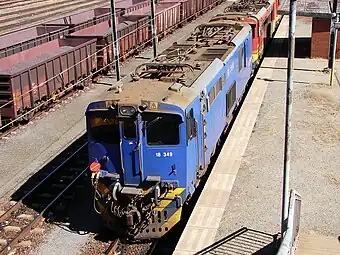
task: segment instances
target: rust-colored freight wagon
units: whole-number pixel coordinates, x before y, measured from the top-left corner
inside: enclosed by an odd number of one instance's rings
[[[70,25],[74,27],[78,30],[92,25],[96,23],[96,22],[100,22],[104,20],[102,19],[108,20],[110,17],[110,8],[108,7],[98,7],[100,8],[95,8],[87,11],[79,12],[72,13],[71,15],[59,18],[45,23],[46,24],[51,25],[57,25],[55,24],[64,25]]]
[[[155,22],[157,29],[157,34],[160,34],[177,25],[181,22],[181,4],[178,2],[160,2],[156,4]],[[143,30],[149,30],[149,39],[151,38],[150,21],[149,23],[150,12],[150,8],[148,7],[146,8],[142,8],[138,10],[129,13],[123,16],[124,20],[133,21],[138,21],[144,24],[149,24],[143,26]]]
[[[122,0],[120,1],[116,1],[116,9],[120,11],[118,16],[122,16],[123,15],[134,11],[139,9],[147,7],[150,5],[150,1],[148,0]]]
[[[47,42],[53,40],[57,39],[62,36],[66,35],[68,33],[67,31],[70,26],[68,25],[47,25],[43,26],[39,26],[26,29],[5,35],[0,37],[0,59],[31,48]]]
[[[61,38],[68,34],[73,32],[93,25],[104,21],[109,19],[110,8],[96,8],[89,11],[78,13],[73,14],[67,17],[62,18],[54,20],[48,23],[25,29],[6,35],[0,37],[0,59],[11,55],[37,46],[42,44],[56,39]]]
[[[97,66],[99,70],[106,66],[113,61],[113,49],[111,29],[108,22],[103,22],[98,24],[71,34],[72,37],[87,38],[97,38],[97,51],[98,49],[97,58]],[[124,56],[130,51],[136,48],[139,42],[138,32],[139,34],[138,26],[138,22],[126,21],[123,23],[118,24],[117,30],[117,34],[119,39],[118,44],[119,48],[120,56]],[[103,69],[103,73],[109,70],[109,66],[108,68]]]
[[[162,2],[167,3],[179,3],[181,4],[180,9],[180,13],[181,21],[189,20],[193,18],[195,13],[196,0],[177,0],[179,1],[173,0],[162,0]]]
[[[95,8],[91,10],[82,12],[76,12],[64,17],[56,19],[38,26],[25,29],[6,35],[0,37],[0,59],[22,51],[56,39],[91,26],[110,20],[110,8],[106,7],[101,7],[99,8]],[[117,8],[116,12],[118,17],[118,21],[122,21],[119,17],[126,13],[127,13],[149,6],[149,1],[141,0],[123,0],[116,3]]]
[[[203,2],[203,9],[205,13],[207,11],[210,10],[218,5],[224,1],[221,0],[201,0],[199,1]]]
[[[21,114],[31,110],[38,105],[67,88],[81,78],[86,76],[98,67],[95,54],[96,48],[96,40],[91,40],[83,38],[67,38],[65,39],[58,39],[10,56],[5,58],[0,59],[0,113],[3,120],[15,119]]]
[[[196,10],[195,10],[198,15],[199,15],[206,12],[216,6],[222,2],[222,0],[197,0],[193,1],[196,3]]]
[[[110,9],[109,5],[103,7],[97,8],[87,11],[83,12],[79,12],[68,16],[56,19],[49,22],[46,24],[71,24],[77,27],[73,32],[77,31],[81,29],[111,19],[110,13]],[[120,17],[123,15],[148,6],[150,4],[148,0],[120,0],[115,2],[116,8],[116,16],[120,22]]]

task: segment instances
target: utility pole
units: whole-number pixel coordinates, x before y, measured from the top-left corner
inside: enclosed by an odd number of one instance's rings
[[[117,33],[117,29],[115,13],[116,13],[115,2],[115,0],[110,0],[111,10],[111,23],[112,37],[114,50],[113,54],[113,58],[115,62],[116,76],[117,81],[121,80],[120,79],[120,75],[119,56],[118,42]]]
[[[150,7],[151,5],[151,26],[153,46],[153,55],[155,59],[157,55],[157,27],[155,25],[155,0],[150,0],[151,2]]]
[[[289,190],[290,168],[290,160],[291,138],[292,107],[293,85],[293,66],[294,62],[295,50],[295,33],[297,4],[296,3],[297,0],[290,0],[289,26],[288,54],[287,80],[286,97],[286,103],[285,126],[284,153],[284,159],[283,180],[282,203],[281,233],[282,235],[286,230],[288,216],[289,204]]]
[[[330,45],[329,56],[328,68],[331,69],[330,80],[330,84],[332,87],[333,83],[335,69],[336,51],[337,43],[338,21],[337,8],[338,0],[333,0],[332,12],[331,25]]]

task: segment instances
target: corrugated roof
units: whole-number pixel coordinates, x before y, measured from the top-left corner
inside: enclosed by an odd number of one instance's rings
[[[297,16],[305,16],[312,17],[325,18],[329,18],[331,17],[331,13],[330,4],[328,0],[298,0],[296,1],[297,7]],[[281,5],[279,9],[279,14],[282,15],[289,15],[290,5],[290,0],[284,0],[281,4]],[[340,7],[338,5],[338,13],[339,11]]]

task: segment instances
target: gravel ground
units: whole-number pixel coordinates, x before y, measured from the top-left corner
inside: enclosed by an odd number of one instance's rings
[[[300,231],[304,233],[311,233],[338,236],[340,227],[340,174],[339,170],[340,160],[339,156],[340,146],[340,90],[338,77],[333,88],[328,85],[329,75],[321,71],[327,66],[327,61],[321,60],[295,59],[293,107],[291,162],[291,187],[297,190],[302,196],[302,209]],[[255,126],[246,151],[243,158],[232,192],[215,239],[217,240],[239,229],[243,226],[272,234],[280,232],[281,198],[281,193],[283,162],[283,147],[286,69],[287,58],[268,58],[263,62],[257,78],[269,82],[266,94]],[[310,32],[310,19],[300,18],[297,23],[296,36],[302,38],[308,37]],[[286,36],[288,25],[288,17],[283,20],[277,38]],[[339,71],[340,63],[336,63]]]

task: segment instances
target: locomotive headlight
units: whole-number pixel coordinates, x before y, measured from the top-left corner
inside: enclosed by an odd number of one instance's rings
[[[95,161],[90,164],[90,168],[91,172],[95,173],[99,171],[101,167],[101,164],[99,162]]]
[[[119,113],[123,116],[131,116],[135,114],[136,112],[136,111],[135,107],[131,106],[121,106],[119,110]]]

